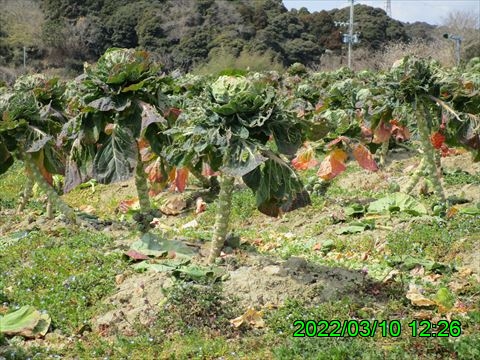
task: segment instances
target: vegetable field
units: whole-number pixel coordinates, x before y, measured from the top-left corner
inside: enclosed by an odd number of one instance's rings
[[[480,109],[480,61],[477,57],[460,68],[445,68],[431,60],[405,56],[384,73],[356,72],[345,69],[327,73],[310,71],[296,63],[283,74],[272,72],[258,73],[235,70],[204,76],[163,72],[147,52],[115,48],[107,51],[95,65],[85,64],[83,75],[68,81],[39,74],[20,76],[12,86],[0,87],[0,359],[192,359],[480,359]]]

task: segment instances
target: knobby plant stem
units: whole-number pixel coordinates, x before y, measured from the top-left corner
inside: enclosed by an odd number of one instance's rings
[[[136,188],[139,200],[140,208],[142,213],[149,213],[151,209],[150,201],[148,191],[147,179],[146,178],[144,164],[142,161],[140,151],[138,150],[136,170],[135,176],[135,180]]]
[[[33,191],[32,191],[34,184],[31,173],[28,168],[29,167],[25,166],[26,180],[20,202],[17,208],[17,213],[18,213],[22,212],[25,208],[30,198],[32,197]]]
[[[188,169],[191,174],[198,180],[201,182],[203,188],[208,189],[210,186],[210,181],[207,177],[203,176],[201,172],[196,170],[193,166],[189,166]]]
[[[220,254],[225,242],[226,235],[227,235],[232,204],[232,197],[235,178],[224,174],[220,179],[220,190],[217,207],[211,249],[208,260],[208,263],[212,264]]]
[[[409,182],[406,187],[404,191],[405,193],[409,194],[417,184],[419,181],[424,172],[425,168],[425,162],[424,158],[422,158],[414,173],[411,177]]]
[[[41,190],[47,195],[48,201],[52,203],[53,206],[66,216],[68,220],[77,225],[77,220],[76,216],[74,212],[61,198],[49,183],[45,180],[37,166],[34,162],[30,154],[26,153],[24,157],[25,161],[25,166],[27,167],[27,171],[30,171],[32,175],[33,181],[37,183]]]
[[[427,175],[431,181],[434,189],[435,194],[443,204],[445,201],[445,197],[442,185],[438,176],[438,171],[435,159],[435,150],[433,146],[430,141],[430,131],[427,123],[428,111],[419,100],[417,103],[417,113],[418,117],[417,122],[420,138],[423,150],[423,156],[425,164],[425,169],[428,175]]]
[[[382,168],[385,165],[387,156],[388,156],[389,144],[389,140],[386,141],[381,144],[380,155],[379,163]]]
[[[46,210],[47,218],[49,219],[53,219],[54,217],[54,209],[52,201],[48,198],[47,201]]]

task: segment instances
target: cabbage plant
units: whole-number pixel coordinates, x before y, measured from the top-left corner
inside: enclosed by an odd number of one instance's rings
[[[66,120],[62,111],[63,107],[62,96],[65,87],[57,78],[49,79],[42,75],[24,75],[18,79],[11,90],[0,95],[0,153],[0,173],[5,173],[13,163],[15,158],[24,162],[26,174],[26,183],[21,200],[18,207],[18,211],[22,211],[32,194],[32,188],[35,182],[48,195],[47,214],[49,218],[53,218],[53,207],[55,207],[67,216],[72,222],[76,222],[76,217],[72,209],[64,203],[51,185],[53,181],[52,174],[64,174],[64,155],[55,138],[60,132]]]
[[[177,122],[177,126],[165,132],[172,137],[172,145],[165,148],[164,154],[168,161],[178,166],[208,164],[213,171],[220,172],[220,189],[210,255],[208,260],[211,264],[219,255],[227,235],[235,180],[240,178],[255,194],[258,209],[266,215],[277,216],[284,212],[309,204],[310,199],[304,191],[302,182],[286,160],[285,155],[289,156],[294,154],[303,141],[302,128],[294,113],[285,110],[282,106],[282,99],[277,95],[274,83],[266,76],[254,73],[250,76],[223,75],[206,83],[202,92],[186,101],[184,110]]]
[[[84,73],[68,85],[66,93],[68,100],[68,112],[72,118],[64,127],[62,134],[63,142],[70,151],[66,170],[65,189],[67,191],[92,177],[101,183],[111,183],[125,180],[134,175],[136,187],[142,212],[146,213],[150,211],[150,202],[142,152],[146,148],[150,147],[159,152],[165,139],[160,132],[170,126],[162,114],[166,99],[160,91],[163,79],[159,72],[159,68],[151,59],[147,52],[130,49],[121,49],[113,48],[106,51],[95,65],[85,65]]]

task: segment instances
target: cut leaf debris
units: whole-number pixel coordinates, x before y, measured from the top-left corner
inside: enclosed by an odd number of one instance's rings
[[[233,326],[237,328],[244,324],[252,326],[256,328],[262,328],[266,325],[262,317],[264,312],[255,310],[253,307],[251,307],[247,309],[247,310],[244,314],[234,319],[230,320],[230,322]]]

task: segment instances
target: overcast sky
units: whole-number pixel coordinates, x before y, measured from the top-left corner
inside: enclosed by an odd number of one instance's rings
[[[392,17],[403,22],[407,22],[424,21],[428,23],[437,25],[441,24],[448,13],[452,11],[467,11],[475,14],[480,18],[480,0],[391,0]],[[350,1],[346,0],[284,0],[283,3],[288,9],[306,7],[310,12],[324,10],[329,10],[349,6]],[[385,8],[386,0],[355,0],[355,4],[360,3],[375,7]]]

